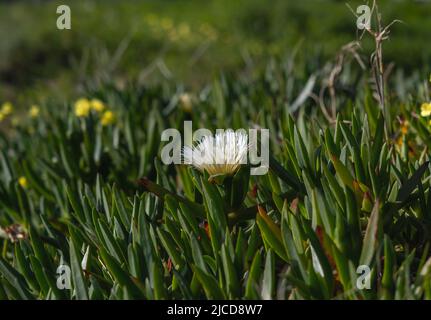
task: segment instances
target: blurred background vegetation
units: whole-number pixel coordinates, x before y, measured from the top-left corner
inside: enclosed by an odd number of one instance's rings
[[[386,74],[374,76],[369,60],[374,47],[372,36],[366,35],[359,54],[364,64],[352,59],[352,51],[338,54],[341,47],[357,38],[356,19],[351,10],[365,1],[306,0],[120,1],[0,1],[0,249],[0,298],[74,298],[117,299],[140,298],[275,298],[324,299],[348,297],[362,299],[431,299],[431,232],[431,203],[429,157],[431,146],[430,59],[431,1],[397,0],[378,0],[384,26],[397,18],[404,22],[393,25],[389,40],[383,43]],[[184,120],[192,120],[195,128],[269,128],[271,149],[270,174],[240,180],[236,174],[222,192],[195,170],[181,166],[163,166],[158,160],[163,143],[159,136],[166,127],[182,130]],[[56,265],[70,263],[75,291],[60,291],[53,277]],[[373,290],[356,291],[355,265],[372,265]],[[72,12],[72,30],[58,30],[56,9],[59,4],[68,4]]]
[[[75,0],[71,1],[0,1],[0,102],[11,101],[19,107],[49,97],[64,100],[77,95],[82,88],[83,79],[108,78],[120,86],[135,81],[147,83],[166,81],[194,88],[201,86],[222,73],[250,76],[249,72],[256,72],[267,64],[269,57],[282,57],[296,52],[303,63],[311,62],[310,68],[317,68],[328,59],[334,56],[342,45],[356,38],[356,20],[346,3],[355,8],[366,1],[304,0],[300,1],[288,0],[214,0],[210,1],[190,0],[184,1],[174,0],[152,1]],[[430,1],[392,0],[379,2],[385,25],[396,18],[404,22],[393,26],[390,40],[384,44],[384,55],[386,62],[393,62],[407,73],[419,71],[425,74],[429,71],[431,48],[431,5]],[[61,4],[69,4],[72,14],[72,30],[57,30],[56,25],[56,7]],[[371,52],[372,42],[367,36],[363,48],[367,55]]]

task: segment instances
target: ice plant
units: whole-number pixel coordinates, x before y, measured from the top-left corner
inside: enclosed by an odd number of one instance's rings
[[[19,125],[21,121],[21,119],[19,117],[15,116],[13,118],[12,116],[11,123],[13,127],[15,127],[19,126]]]
[[[115,115],[112,111],[108,110],[109,111],[105,111],[102,116],[100,121],[102,125],[102,126],[106,126],[114,123],[115,121]]]
[[[239,131],[240,132],[235,132],[232,130],[225,130],[227,131],[218,132],[215,136],[211,135],[206,135],[193,147],[185,146],[183,152],[185,163],[191,164],[202,172],[205,171],[211,175],[217,175],[222,174],[230,176],[236,173],[242,165],[246,163],[249,146],[247,133]]]
[[[421,116],[423,117],[427,117],[431,115],[431,103],[423,103],[421,106]]]
[[[91,105],[89,100],[85,98],[81,98],[75,102],[74,109],[75,115],[78,117],[87,117],[89,114],[91,109]]]

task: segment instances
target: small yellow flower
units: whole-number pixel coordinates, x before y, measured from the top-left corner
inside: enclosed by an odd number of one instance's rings
[[[169,31],[168,36],[170,40],[170,41],[174,42],[180,39],[179,38],[177,31],[174,29],[173,29]]]
[[[104,111],[105,107],[104,103],[101,100],[97,99],[93,99],[90,101],[91,107],[91,108],[97,112],[101,112]]]
[[[406,135],[408,132],[409,127],[410,125],[408,121],[406,120],[402,122],[401,129],[401,133],[402,135]]]
[[[12,113],[13,109],[13,107],[11,103],[10,102],[7,102],[3,103],[3,104],[1,108],[1,113],[5,116],[6,116]]]
[[[216,40],[218,36],[218,34],[216,30],[210,25],[206,23],[204,23],[199,28],[201,33],[210,40]]]
[[[100,121],[101,121],[102,126],[106,126],[114,123],[115,121],[115,115],[112,111],[108,110],[109,111],[105,111],[102,116]]]
[[[168,30],[172,28],[173,26],[173,21],[169,18],[162,18],[161,22],[161,26],[164,30]]]
[[[28,182],[26,178],[27,177],[22,176],[20,177],[19,177],[18,181],[19,185],[23,188],[27,188],[28,186]]]
[[[421,106],[421,116],[423,117],[427,117],[431,115],[431,103],[423,103]]]
[[[148,24],[152,26],[156,26],[157,25],[159,21],[158,17],[154,14],[150,14],[145,17],[146,19]]]
[[[400,147],[403,145],[404,139],[403,135],[401,135],[397,138],[396,143],[396,144],[399,148]]]
[[[91,106],[89,100],[85,98],[81,98],[75,102],[74,109],[75,107],[75,115],[78,117],[86,117],[88,116],[91,109]]]
[[[178,28],[178,32],[181,37],[188,37],[190,33],[190,29],[189,25],[185,23],[181,23]]]
[[[16,127],[19,126],[20,122],[21,122],[19,117],[16,117],[16,116],[12,118],[11,121],[12,126]]]
[[[29,116],[32,118],[37,118],[39,116],[40,112],[40,108],[36,105],[32,105],[29,110]]]

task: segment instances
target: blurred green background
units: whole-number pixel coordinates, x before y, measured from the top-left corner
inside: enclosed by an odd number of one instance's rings
[[[80,93],[84,79],[109,79],[122,86],[133,81],[149,83],[168,81],[188,87],[200,87],[221,73],[234,73],[240,76],[248,76],[248,70],[257,70],[267,64],[269,57],[282,57],[293,53],[307,61],[313,61],[313,69],[333,57],[341,46],[357,37],[356,19],[346,4],[354,8],[367,1],[303,0],[214,0],[210,1],[190,0],[135,1],[131,0],[113,1],[75,0],[71,1],[0,1],[0,102],[10,100],[18,106],[49,97],[63,100]],[[378,1],[385,25],[395,18],[404,22],[393,26],[390,40],[384,44],[385,62],[393,62],[408,73],[417,70],[428,71],[431,52],[431,3],[427,1],[400,0]],[[56,7],[61,4],[70,5],[72,16],[72,30],[57,30],[56,25]],[[369,54],[373,46],[369,36],[363,46],[364,54]]]

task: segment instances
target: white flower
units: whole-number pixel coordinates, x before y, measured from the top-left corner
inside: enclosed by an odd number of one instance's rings
[[[216,133],[216,136],[208,135],[204,136],[194,147],[185,146],[183,152],[185,163],[191,164],[199,170],[202,171],[206,171],[211,175],[221,174],[232,175],[240,168],[241,164],[247,164],[247,155],[249,147],[247,134],[244,130],[234,131],[231,129]]]

